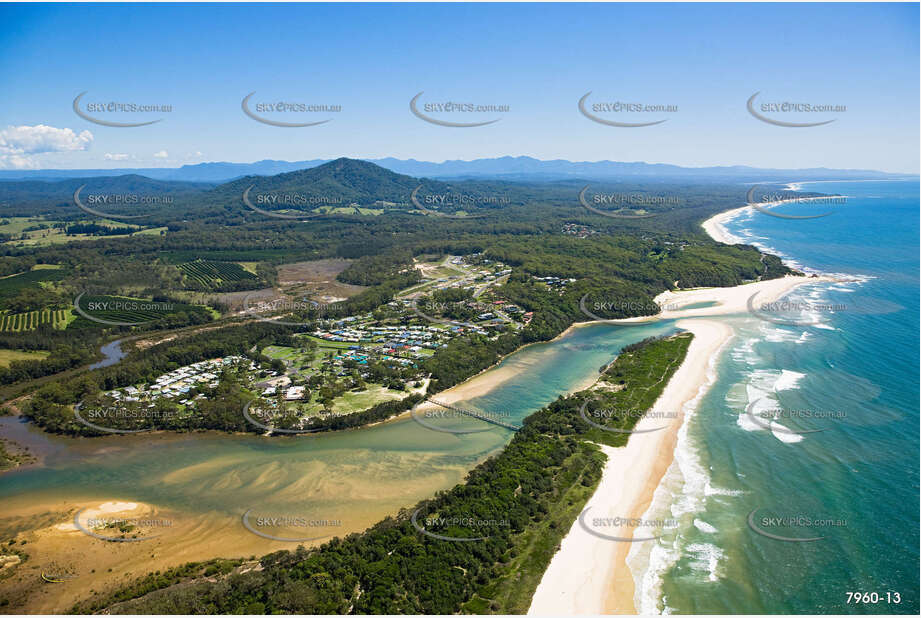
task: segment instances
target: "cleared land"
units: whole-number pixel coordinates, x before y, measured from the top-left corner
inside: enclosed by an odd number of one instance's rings
[[[12,361],[29,360],[41,360],[45,358],[50,354],[46,351],[37,351],[33,352],[5,349],[0,349],[0,367],[8,367]]]
[[[366,287],[342,283],[336,280],[336,276],[344,270],[352,261],[344,259],[325,259],[285,264],[278,267],[278,283],[288,293],[295,292],[300,293],[320,301],[329,301],[351,297],[363,291]]]

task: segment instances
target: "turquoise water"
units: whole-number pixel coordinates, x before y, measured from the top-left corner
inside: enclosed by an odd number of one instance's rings
[[[716,379],[679,441],[676,462],[657,493],[653,510],[680,518],[682,526],[651,547],[633,548],[630,561],[639,582],[637,598],[641,610],[677,613],[918,613],[919,574],[919,357],[918,182],[803,183],[802,190],[848,195],[847,203],[834,205],[834,216],[798,221],[745,212],[726,226],[733,235],[779,254],[802,269],[851,275],[853,282],[804,286],[790,297],[808,305],[818,325],[782,325],[745,315],[729,319],[737,332],[718,360]],[[815,541],[778,540],[756,533],[748,523],[748,515],[755,510],[754,527],[777,536]],[[779,206],[778,212],[805,215],[803,204]],[[848,593],[878,593],[859,603],[848,603]],[[769,517],[800,518],[777,523]],[[829,211],[828,205],[816,205],[814,212]]]

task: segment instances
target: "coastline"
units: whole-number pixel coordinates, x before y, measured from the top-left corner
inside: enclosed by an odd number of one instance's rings
[[[750,204],[740,207],[724,211],[713,216],[701,223],[701,227],[713,240],[725,244],[741,244],[742,240],[729,233],[726,229],[724,224],[746,211],[756,208]],[[768,207],[787,203],[813,201],[828,199],[824,196],[795,198],[761,203],[758,207]],[[789,183],[787,186],[788,190],[796,190],[791,188],[801,183]],[[847,197],[845,196],[827,196],[831,197]]]
[[[619,448],[600,446],[607,458],[599,486],[586,504],[593,517],[643,518],[652,504],[655,492],[674,460],[678,436],[690,409],[712,384],[707,374],[734,333],[733,329],[717,317],[748,312],[748,300],[757,293],[761,302],[774,302],[802,284],[837,281],[833,276],[789,276],[727,288],[707,288],[661,293],[654,299],[664,310],[657,316],[610,321],[614,323],[654,322],[666,319],[677,319],[676,326],[695,334],[686,356],[654,405],[655,410],[679,412],[662,430],[632,435],[626,446]],[[576,520],[565,536],[533,595],[528,615],[636,614],[634,576],[626,560],[633,543],[606,541],[590,534]],[[749,207],[745,206],[715,215],[701,225],[714,240],[728,244],[738,243],[721,225]],[[661,428],[661,420],[644,416],[637,425],[637,430]],[[635,530],[629,527],[614,528],[614,535],[632,539]]]
[[[594,517],[641,518],[652,501],[656,489],[673,461],[678,432],[684,421],[685,405],[695,399],[702,385],[706,384],[706,372],[711,359],[717,355],[733,333],[727,325],[713,320],[683,320],[676,325],[695,334],[685,358],[654,405],[657,410],[679,412],[662,430],[632,434],[626,446],[619,448],[601,446],[607,458],[599,486],[586,504]],[[632,544],[602,540],[590,534],[576,520],[566,535],[544,574],[532,599],[528,615],[619,614],[634,614],[634,579],[626,560]],[[661,427],[662,420],[644,416],[635,427],[639,431]],[[631,538],[635,530],[629,526],[610,530],[618,537]]]
[[[743,212],[751,209],[751,206],[744,206],[719,213],[705,220],[701,225],[705,232],[715,241],[725,244],[739,244],[740,240],[733,236],[725,229],[724,224],[738,216]]]

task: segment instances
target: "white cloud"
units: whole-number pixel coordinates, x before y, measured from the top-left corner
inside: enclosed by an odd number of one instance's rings
[[[166,159],[169,155],[167,151],[163,150],[153,154],[154,158],[162,159]]]
[[[48,153],[80,151],[87,150],[93,141],[93,136],[90,131],[84,130],[78,134],[68,128],[58,128],[45,125],[39,125],[31,126],[24,125],[20,126],[9,126],[0,132],[0,166],[18,168],[38,167],[34,156]]]
[[[12,155],[0,154],[0,168],[25,169],[32,169],[38,167],[32,157],[17,155]]]
[[[104,157],[106,160],[117,161],[122,161],[130,159],[130,155],[123,153],[105,153]]]

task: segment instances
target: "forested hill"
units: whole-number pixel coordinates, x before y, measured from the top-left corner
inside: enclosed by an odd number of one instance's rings
[[[67,214],[87,216],[74,205],[74,192],[83,186],[82,195],[105,195],[112,196],[145,195],[170,198],[171,203],[191,204],[214,185],[207,183],[185,182],[158,180],[135,174],[86,178],[76,178],[54,181],[29,180],[0,182],[0,213],[3,217],[16,216],[32,216],[40,214]]]
[[[424,191],[446,193],[451,188],[447,183],[421,180],[410,176],[395,173],[369,162],[345,158],[340,158],[317,167],[269,176],[248,176],[220,185],[212,190],[211,194],[219,198],[230,197],[237,199],[247,187],[254,186],[254,191],[264,194],[269,193],[303,196],[309,202],[320,204],[327,202],[344,206],[354,203],[364,206],[382,202],[409,204],[411,193],[424,182]]]

